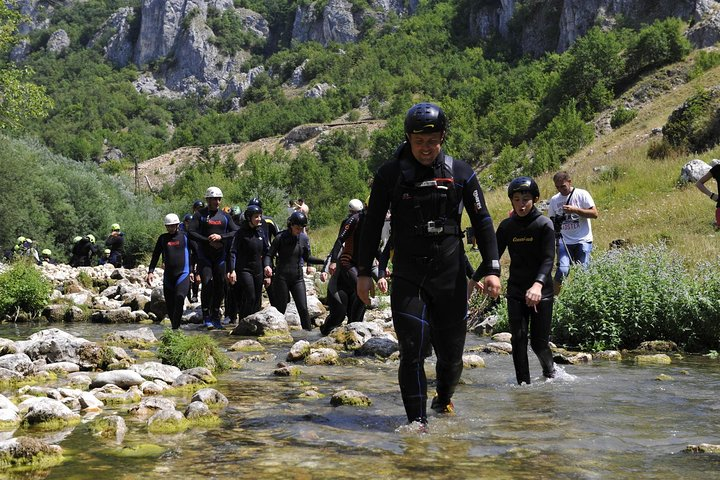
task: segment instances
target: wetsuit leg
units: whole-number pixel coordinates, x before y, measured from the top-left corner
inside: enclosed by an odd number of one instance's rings
[[[426,305],[419,295],[419,287],[401,278],[395,278],[391,297],[391,302],[394,328],[399,341],[400,359],[398,378],[401,393],[407,417],[409,422],[416,421],[427,422],[427,381],[424,368],[424,359],[429,355],[430,339],[430,326],[428,322]]]
[[[530,377],[527,351],[528,337],[528,325],[530,310],[527,306],[524,301],[508,298],[507,300],[509,321],[512,338],[511,340],[513,361],[516,373],[516,377],[518,384],[526,383],[530,385]]]
[[[238,307],[239,318],[241,319],[258,311],[257,300],[260,296],[262,291],[262,276],[255,276],[248,272],[240,272],[238,275],[238,279],[237,288],[242,292]]]
[[[273,288],[273,294],[275,298],[275,305],[273,305],[277,310],[284,314],[286,310],[289,296],[288,282],[284,276],[277,274],[274,275],[272,280]]]
[[[220,320],[220,308],[223,302],[225,293],[225,272],[226,270],[224,258],[222,258],[213,262],[212,271],[212,297],[210,314],[212,319],[218,321]]]
[[[312,325],[309,318],[309,313],[307,305],[307,297],[304,279],[302,276],[289,285],[291,293],[299,315],[302,328],[306,330],[312,330]]]
[[[210,318],[213,295],[213,270],[212,265],[208,260],[207,262],[203,262],[199,265],[202,283],[201,298],[201,306],[203,318],[206,320]]]
[[[188,275],[183,275],[178,278],[165,278],[163,284],[163,289],[167,307],[168,315],[173,329],[177,329],[180,327],[182,316],[184,309],[184,302],[188,292],[190,283]]]
[[[553,305],[553,298],[542,300],[537,306],[537,313],[531,310],[530,317],[530,332],[531,336],[530,343],[532,349],[540,362],[544,376],[548,378],[554,377],[555,371],[552,352],[549,345],[549,337],[551,329],[551,324]]]
[[[342,324],[347,312],[347,293],[339,289],[339,280],[340,272],[336,271],[329,280],[327,292],[327,299],[329,310],[329,314],[320,329],[323,335],[327,335],[336,327]]]
[[[457,269],[455,273],[454,289],[450,290],[444,285],[436,282],[432,277],[424,287],[424,295],[427,303],[430,312],[431,340],[437,357],[436,370],[436,388],[439,405],[449,404],[463,372],[463,354],[467,330],[467,283],[462,269]]]
[[[348,296],[348,322],[350,323],[363,321],[366,309],[366,305],[358,298],[356,293],[357,287],[357,267],[352,267],[347,270],[347,275],[345,281],[345,290]]]
[[[467,326],[465,321],[456,321],[440,328],[432,323],[432,342],[437,357],[436,372],[436,388],[439,404],[444,405],[449,403],[459,382],[463,369],[462,357],[465,343]]]

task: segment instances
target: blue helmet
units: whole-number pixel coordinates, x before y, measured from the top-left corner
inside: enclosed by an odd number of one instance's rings
[[[255,205],[248,205],[245,210],[244,214],[244,218],[249,222],[252,217],[257,214],[262,214],[262,210],[259,206]]]

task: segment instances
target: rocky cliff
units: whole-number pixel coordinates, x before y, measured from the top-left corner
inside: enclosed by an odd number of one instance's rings
[[[233,6],[233,0],[143,0],[138,8],[124,7],[112,14],[88,44],[102,47],[108,60],[120,68],[131,63],[153,74],[145,73],[136,85],[143,92],[170,96],[198,93],[214,96],[234,97],[242,93],[263,70],[262,66],[245,73],[243,65],[251,53],[241,50],[229,55],[218,48],[214,32],[207,23],[210,10],[218,14],[229,11],[241,20],[244,30],[263,42],[271,36],[271,24],[257,12]],[[479,0],[472,2],[460,2],[467,36],[477,41],[501,39],[514,44],[521,53],[538,56],[548,51],[562,52],[594,25],[612,27],[620,20],[637,25],[672,16],[692,22],[688,37],[699,47],[711,45],[720,40],[720,0]],[[317,0],[298,3],[292,27],[292,42],[346,43],[359,41],[369,27],[382,24],[390,18],[413,15],[418,10],[419,0],[368,0],[368,8],[361,8],[349,0]],[[23,26],[23,31],[51,28],[48,19],[58,4],[55,0],[22,0],[19,7],[31,19]],[[54,44],[47,47],[53,49],[68,48],[64,33],[49,32]],[[23,44],[12,53],[15,59],[27,54],[28,44]],[[301,70],[293,80],[294,86],[302,83]]]

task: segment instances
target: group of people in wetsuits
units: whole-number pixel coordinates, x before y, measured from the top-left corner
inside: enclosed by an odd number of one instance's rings
[[[257,197],[250,200],[240,219],[238,213],[221,209],[222,191],[217,187],[209,187],[205,193],[206,204],[200,205],[190,217],[186,217],[181,229],[177,215],[169,214],[164,218],[168,232],[158,238],[150,263],[147,281],[151,283],[161,255],[165,265],[163,284],[168,309],[173,329],[179,328],[185,299],[188,295],[191,283],[201,283],[200,300],[204,326],[210,329],[223,329],[221,306],[225,301],[225,312],[230,321],[243,318],[260,310],[264,285],[271,304],[284,314],[291,295],[296,305],[302,326],[306,331],[311,329],[303,271],[312,264],[322,264],[323,260],[312,256],[309,239],[305,231],[308,221],[307,216],[300,208],[289,216],[286,229],[280,231],[272,218],[263,214],[262,203]]]
[[[300,209],[289,216],[286,229],[279,232],[273,221],[263,215],[262,204],[253,198],[238,222],[218,207],[223,193],[215,186],[206,191],[207,204],[192,214],[180,239],[177,215],[166,215],[167,233],[159,237],[147,277],[150,282],[161,253],[166,263],[164,285],[174,328],[178,328],[191,272],[191,251],[195,252],[197,267],[202,283],[202,309],[204,324],[209,328],[221,328],[220,306],[227,293],[235,300],[236,315],[242,318],[259,310],[264,285],[271,303],[283,313],[292,294],[304,329],[312,329],[307,310],[303,270],[313,264],[324,264],[322,279],[330,275],[327,300],[331,311],[320,330],[325,335],[344,321],[362,321],[375,279],[383,292],[387,292],[388,252],[393,250],[392,288],[390,294],[393,323],[400,349],[399,386],[408,421],[424,425],[428,422],[427,403],[428,397],[424,361],[434,350],[436,357],[436,392],[429,407],[440,414],[454,412],[452,399],[463,369],[463,354],[467,328],[468,301],[472,290],[478,290],[496,299],[501,293],[500,258],[507,249],[511,258],[506,293],[517,383],[531,383],[527,351],[528,342],[540,361],[543,376],[551,378],[556,374],[549,339],[554,296],[552,271],[557,243],[558,223],[541,214],[536,205],[540,195],[538,184],[530,177],[518,177],[511,182],[507,192],[513,211],[495,230],[477,176],[469,164],[448,155],[442,150],[448,123],[443,109],[432,103],[417,103],[405,114],[405,138],[389,161],[382,165],[375,176],[367,206],[357,199],[351,200],[333,249],[325,262],[312,256],[306,231],[307,215]],[[464,208],[470,220],[474,247],[480,251],[482,262],[474,269],[463,248],[461,218]],[[567,202],[556,208],[592,218],[597,216],[594,204],[585,212]],[[381,238],[389,214],[391,234],[384,251],[380,253]],[[561,192],[570,179],[557,177],[556,186]]]
[[[90,234],[82,236],[76,236],[73,240],[69,264],[73,267],[111,264],[116,267],[122,267],[125,237],[118,223],[111,225],[111,231],[105,242],[105,248],[101,254],[94,235]],[[33,259],[38,266],[44,263],[53,264],[59,263],[53,256],[52,251],[46,247],[39,252],[33,240],[24,236],[19,236],[13,248],[5,251],[3,256],[7,260],[12,260],[13,258],[26,257]]]

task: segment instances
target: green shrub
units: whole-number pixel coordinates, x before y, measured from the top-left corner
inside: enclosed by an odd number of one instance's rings
[[[613,129],[615,129],[633,120],[637,115],[637,110],[629,108],[621,107],[614,111],[610,121],[610,124]]]
[[[720,331],[717,327],[720,316],[720,281],[714,273],[719,265],[700,265],[692,272],[687,270],[681,259],[663,244],[633,247],[610,251],[594,259],[587,269],[573,268],[556,302],[553,317],[553,334],[555,341],[571,346],[594,351],[607,349],[634,348],[645,340],[671,340],[689,350],[706,350],[720,345]]]
[[[33,316],[37,316],[48,303],[50,294],[52,290],[52,286],[35,267],[30,260],[23,259],[13,263],[10,268],[0,275],[0,315],[16,315],[20,312],[28,313]]]
[[[672,146],[686,148],[693,152],[700,152],[712,147],[720,141],[720,89],[716,88],[711,90],[702,90],[693,95],[679,108],[673,111],[663,129],[663,136]]]
[[[708,51],[702,50],[697,53],[693,67],[690,70],[688,74],[689,79],[693,79],[699,76],[704,72],[720,65],[720,52],[716,51]]]
[[[160,339],[161,344],[158,350],[158,357],[165,363],[176,366],[182,370],[198,367],[205,367],[211,370],[220,372],[229,369],[231,365],[230,359],[220,350],[216,342],[207,335],[188,336],[182,332],[175,330],[167,330]]]

